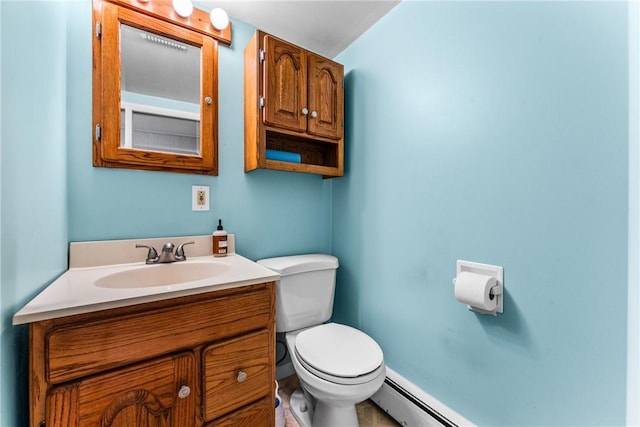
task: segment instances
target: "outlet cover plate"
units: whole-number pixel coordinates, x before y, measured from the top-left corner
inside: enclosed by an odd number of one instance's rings
[[[210,197],[209,186],[193,185],[192,188],[192,211],[210,211]]]

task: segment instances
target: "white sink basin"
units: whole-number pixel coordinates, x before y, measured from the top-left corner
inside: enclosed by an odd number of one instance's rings
[[[94,283],[97,287],[118,289],[129,288],[144,288],[173,285],[201,280],[216,276],[229,271],[230,267],[226,264],[215,262],[210,262],[206,263],[178,263],[147,265],[131,269],[110,274],[97,279]]]

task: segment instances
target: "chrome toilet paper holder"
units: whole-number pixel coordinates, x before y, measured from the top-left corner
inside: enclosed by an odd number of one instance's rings
[[[457,260],[456,265],[456,276],[453,280],[453,284],[455,285],[456,279],[462,272],[468,272],[492,277],[496,279],[497,284],[490,289],[490,294],[497,298],[495,310],[488,311],[481,308],[468,305],[467,306],[469,310],[483,314],[490,314],[497,317],[497,313],[503,313],[504,297],[504,271],[503,267],[499,266],[474,262],[462,260]]]

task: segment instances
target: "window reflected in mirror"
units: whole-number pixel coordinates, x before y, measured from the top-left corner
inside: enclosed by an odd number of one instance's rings
[[[200,84],[201,52],[199,47],[183,43],[123,24],[120,28],[121,78],[121,147],[196,155],[200,152],[199,130],[200,126]]]

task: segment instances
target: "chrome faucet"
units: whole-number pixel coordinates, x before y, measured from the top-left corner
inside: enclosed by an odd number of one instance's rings
[[[186,245],[193,244],[196,242],[192,241],[190,242],[186,242],[179,245],[175,252],[175,261],[185,261],[186,259],[186,255],[184,251],[184,246]]]
[[[176,261],[175,255],[173,251],[174,249],[174,244],[172,243],[165,243],[162,249],[157,262],[160,263],[171,263]]]
[[[157,251],[151,246],[136,244],[136,248],[147,248],[148,252],[146,260],[146,264],[169,263],[186,260],[186,256],[184,250],[185,245],[193,244],[196,243],[192,241],[180,244],[174,254],[174,244],[169,242],[164,244],[160,255],[158,255]]]

